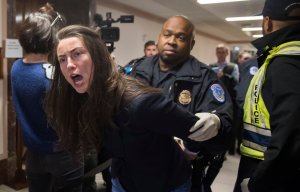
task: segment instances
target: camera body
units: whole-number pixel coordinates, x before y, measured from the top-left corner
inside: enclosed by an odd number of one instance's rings
[[[115,42],[119,41],[120,35],[120,29],[117,27],[104,27],[106,28],[101,28],[101,37],[104,42]]]
[[[111,27],[112,23],[118,23],[116,22],[125,23],[134,23],[134,16],[132,15],[125,15],[121,16],[116,20],[114,20],[111,16],[111,12],[107,12],[109,13],[106,13],[106,20],[103,20],[102,15],[100,14],[95,14],[94,17],[94,21],[96,24],[100,29],[101,37],[102,39],[106,44],[110,52],[112,52],[114,48],[113,43],[119,41],[120,35],[120,31],[119,27]]]

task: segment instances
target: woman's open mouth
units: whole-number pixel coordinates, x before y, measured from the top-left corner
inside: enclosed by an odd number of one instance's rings
[[[72,76],[71,74],[71,79],[72,79],[75,85],[81,85],[83,82],[83,76],[78,74],[73,74]]]

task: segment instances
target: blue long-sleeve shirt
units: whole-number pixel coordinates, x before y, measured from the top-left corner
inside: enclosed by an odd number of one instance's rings
[[[26,147],[30,150],[42,153],[50,153],[55,151],[56,149],[58,137],[56,131],[48,125],[46,115],[44,111],[43,105],[44,99],[45,94],[50,84],[52,71],[52,66],[48,63],[33,63],[27,64],[22,61],[22,59],[17,59],[14,63],[11,70],[11,74],[12,96],[14,108],[16,112],[18,122],[22,131],[24,142]]]

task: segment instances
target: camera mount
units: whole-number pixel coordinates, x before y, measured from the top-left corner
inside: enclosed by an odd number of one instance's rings
[[[111,52],[114,50],[114,42],[115,42],[119,41],[120,35],[120,29],[117,27],[111,27],[112,23],[119,23],[117,22],[124,23],[134,23],[134,16],[132,15],[124,15],[120,16],[117,20],[113,19],[111,15],[111,12],[107,12],[106,15],[106,20],[103,20],[103,18],[101,14],[95,14],[94,17],[94,21],[96,24],[100,29],[101,37],[102,39],[106,44],[110,53]]]

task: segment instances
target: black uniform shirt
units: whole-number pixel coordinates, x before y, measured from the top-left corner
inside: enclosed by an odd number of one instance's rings
[[[185,140],[190,133],[189,130],[196,122],[199,118],[179,107],[170,100],[165,98],[162,94],[149,94],[138,97],[116,115],[115,120],[118,128],[106,130],[105,145],[111,153],[113,158],[112,169],[111,173],[113,177],[117,177],[126,190],[132,192],[165,192],[170,191],[178,187],[188,180],[191,176],[191,166],[189,161],[185,158],[181,149],[177,143],[173,139],[174,135]]]
[[[167,72],[160,72],[158,63],[159,59],[158,55],[148,58],[139,63],[137,63],[135,69],[131,75],[146,82],[155,87],[162,88],[163,93],[178,104],[180,106],[191,113],[206,112],[215,113],[221,119],[221,126],[218,136],[203,142],[199,142],[187,141],[186,145],[191,150],[196,152],[211,153],[219,153],[225,151],[228,147],[228,137],[232,124],[232,104],[228,92],[224,89],[222,84],[218,79],[215,73],[210,68],[210,67],[202,63],[195,58],[191,56],[182,64]]]

